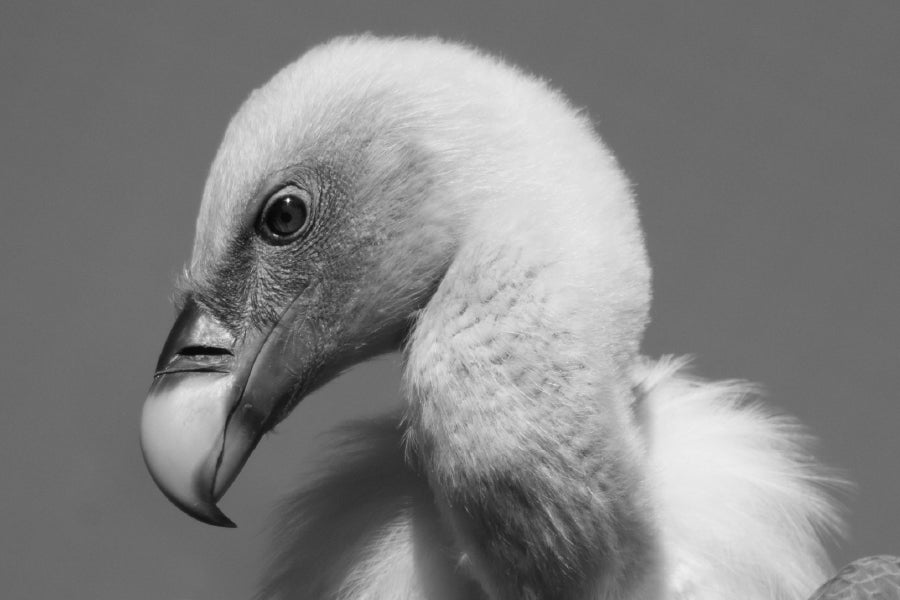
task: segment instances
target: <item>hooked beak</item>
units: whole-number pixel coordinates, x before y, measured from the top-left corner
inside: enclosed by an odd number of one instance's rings
[[[154,480],[166,496],[183,511],[205,523],[228,527],[236,526],[216,505],[238,474],[264,433],[273,427],[307,386],[300,375],[304,370],[296,358],[307,355],[309,336],[288,334],[288,325],[294,321],[297,306],[290,306],[270,330],[259,332],[255,331],[238,340],[194,302],[190,301],[179,315],[164,345],[143,410],[141,424],[141,443],[145,461]]]

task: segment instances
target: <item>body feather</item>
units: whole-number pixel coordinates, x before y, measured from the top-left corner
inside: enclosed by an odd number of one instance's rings
[[[794,419],[777,414],[759,402],[756,388],[745,382],[709,382],[690,376],[684,360],[666,358],[656,361],[645,359],[634,371],[637,421],[647,448],[648,467],[653,483],[648,501],[657,518],[662,559],[657,573],[628,596],[595,596],[607,600],[789,600],[806,598],[832,572],[822,540],[841,531],[840,512],[826,490],[846,487],[840,477],[816,464],[809,453],[812,440]],[[275,557],[263,582],[260,598],[360,600],[483,600],[487,598],[469,573],[467,557],[455,546],[439,514],[426,480],[406,457],[399,414],[349,425],[339,431],[340,443],[331,462],[316,481],[287,501],[280,510]]]

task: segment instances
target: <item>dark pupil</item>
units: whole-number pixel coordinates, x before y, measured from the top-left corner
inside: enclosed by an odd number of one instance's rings
[[[303,227],[307,216],[306,207],[303,201],[299,198],[295,196],[286,196],[276,200],[270,208],[266,217],[266,223],[269,229],[275,234],[284,236],[293,234]]]

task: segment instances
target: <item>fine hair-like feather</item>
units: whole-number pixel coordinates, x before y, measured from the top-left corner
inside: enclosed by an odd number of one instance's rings
[[[756,386],[740,381],[706,381],[689,375],[685,358],[665,357],[657,361],[644,358],[633,374],[638,399],[635,410],[648,447],[652,501],[661,537],[662,569],[658,579],[632,598],[668,600],[789,600],[806,598],[832,571],[822,540],[838,536],[842,528],[841,514],[830,492],[847,490],[848,485],[839,474],[816,463],[810,453],[813,440],[798,422],[761,404]],[[260,598],[367,600],[476,600],[486,598],[467,570],[467,559],[446,535],[427,483],[405,456],[399,414],[344,426],[338,433],[341,442],[318,479],[284,503],[279,512],[275,557],[264,580]]]

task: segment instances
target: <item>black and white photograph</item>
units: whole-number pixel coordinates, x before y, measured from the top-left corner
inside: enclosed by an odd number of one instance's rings
[[[2,185],[0,316],[0,598],[15,600],[900,600],[900,4],[893,2],[410,2],[32,2],[9,0],[0,6],[0,177]]]

